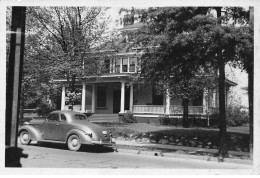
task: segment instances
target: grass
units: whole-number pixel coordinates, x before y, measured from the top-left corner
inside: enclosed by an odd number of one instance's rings
[[[212,148],[217,149],[219,145],[219,128],[209,128],[195,127],[185,128],[178,126],[169,126],[157,125],[142,123],[134,123],[130,124],[126,123],[97,123],[107,128],[107,130],[111,131],[114,136],[118,139],[129,140],[142,141],[143,138],[148,138],[150,142],[161,144],[169,144],[181,146],[187,146],[205,148]],[[229,150],[235,151],[248,152],[249,150],[249,130],[248,126],[242,126],[240,127],[230,127],[227,129],[228,133],[228,140]]]

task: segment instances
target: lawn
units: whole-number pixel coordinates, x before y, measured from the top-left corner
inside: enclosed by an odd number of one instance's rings
[[[212,149],[217,149],[219,145],[218,134],[219,136],[219,128],[207,128],[197,127],[185,128],[177,126],[171,126],[157,125],[142,123],[96,123],[105,127],[118,139],[125,140],[129,140],[139,142],[143,142],[161,144],[167,144],[181,146],[186,146]],[[248,126],[243,126],[239,127],[228,127],[228,142],[229,150],[234,151],[249,152],[249,130]]]

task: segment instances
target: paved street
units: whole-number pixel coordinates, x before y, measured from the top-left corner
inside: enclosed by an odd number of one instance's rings
[[[185,169],[248,169],[251,167],[248,165],[237,164],[210,162],[199,160],[185,159],[181,158],[163,157],[147,155],[140,155],[122,152],[115,152],[111,149],[104,149],[97,147],[84,147],[80,152],[74,152],[67,150],[65,145],[59,144],[51,144],[35,145],[23,146],[19,144],[18,146],[24,149],[24,153],[28,154],[30,156],[26,159],[22,158],[21,160],[22,166],[26,168],[30,167],[39,168],[107,168],[111,169],[122,168],[155,168],[160,169],[164,168]]]

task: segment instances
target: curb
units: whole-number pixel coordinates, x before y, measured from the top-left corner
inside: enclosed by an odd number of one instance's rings
[[[186,153],[177,153],[163,152],[164,149],[159,148],[151,145],[152,146],[146,145],[133,145],[125,144],[119,143],[121,144],[117,144],[117,150],[118,152],[135,154],[144,155],[154,156],[163,157],[175,158],[188,159],[202,160],[206,161],[210,161],[219,162],[217,157],[215,157],[208,155],[193,155]],[[224,163],[240,164],[249,165],[253,165],[253,161],[251,160],[247,160],[232,158],[225,158],[224,161]],[[141,150],[141,147],[150,149],[154,149],[152,150]],[[120,146],[128,146],[128,148],[120,148]],[[178,150],[182,151],[182,149],[180,149]],[[203,153],[208,153],[206,152],[205,152]]]

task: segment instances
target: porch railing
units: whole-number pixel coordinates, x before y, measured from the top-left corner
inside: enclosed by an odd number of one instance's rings
[[[203,106],[189,106],[188,110],[189,114],[203,114]],[[170,108],[170,114],[182,114],[183,112],[183,106],[171,105]]]
[[[214,113],[218,113],[219,112],[219,108],[215,107],[210,107],[208,108],[209,110],[208,109],[209,113],[213,114]]]
[[[160,114],[164,114],[165,110],[165,106],[163,105],[133,105],[133,113],[147,113]]]
[[[133,105],[133,113],[139,113],[150,114],[148,113],[155,114],[165,114],[165,105]],[[207,111],[203,112],[203,106],[189,106],[189,110],[188,108],[189,114],[206,114],[207,112]],[[171,105],[170,108],[170,114],[182,114],[183,112],[183,106],[175,105]],[[212,114],[213,113],[218,112],[218,108],[210,107],[208,109],[208,112]]]

